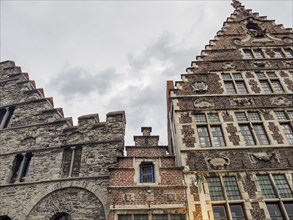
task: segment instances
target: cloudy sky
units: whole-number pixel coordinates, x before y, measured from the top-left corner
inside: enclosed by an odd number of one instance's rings
[[[35,80],[38,88],[44,88],[46,97],[54,97],[55,107],[62,107],[66,117],[73,117],[75,124],[78,116],[94,113],[99,113],[101,121],[105,120],[106,113],[112,111],[125,110],[127,123],[126,136],[126,144],[132,145],[133,141],[132,135],[140,135],[140,126],[153,126],[153,134],[161,135],[161,144],[167,145],[166,128],[166,107],[165,94],[166,80],[180,80],[180,76],[205,46],[214,36],[228,16],[233,12],[230,0],[206,1],[197,0],[191,1],[153,1],[149,0],[139,1],[130,0],[102,1],[53,1],[1,0],[1,61],[14,60],[18,66],[22,66],[22,71],[30,73],[30,78]],[[293,27],[293,5],[292,0],[262,0],[258,1],[248,0],[242,0],[243,4],[254,11],[266,16],[270,19],[275,19],[277,24],[282,24],[286,27]]]

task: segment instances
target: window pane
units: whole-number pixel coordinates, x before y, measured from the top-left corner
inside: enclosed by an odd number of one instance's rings
[[[276,198],[275,191],[274,193],[273,187],[268,175],[258,175],[258,179],[261,190],[262,193],[265,198]]]
[[[231,79],[231,77],[229,73],[222,73],[222,78],[225,79]]]
[[[146,214],[137,214],[139,215],[134,215],[134,220],[148,220],[148,215]]]
[[[199,115],[195,115],[195,121],[198,123],[206,123],[207,122],[206,119],[205,114],[197,114]]]
[[[265,74],[262,72],[257,72],[255,73],[258,78],[266,78]]]
[[[292,198],[293,196],[293,194],[290,188],[286,179],[285,175],[273,175],[274,180],[280,196],[283,198]]]
[[[254,131],[258,140],[259,144],[262,145],[268,145],[269,143],[269,141],[266,134],[264,129],[262,125],[253,125]]]
[[[213,143],[215,147],[221,147],[225,146],[225,143],[221,128],[220,126],[212,126],[211,129],[212,134],[213,138]]]
[[[210,139],[207,126],[199,126],[201,127],[197,127],[197,130],[199,138],[200,146],[203,147],[209,147],[211,146]]]
[[[289,112],[288,110],[287,114],[290,120],[293,120],[293,112]]]
[[[211,122],[220,122],[220,121],[219,117],[217,113],[209,113],[208,116],[208,121]]]
[[[272,83],[275,93],[283,93],[284,91],[279,81],[278,80],[274,80],[270,82]]]
[[[284,112],[283,112],[277,111],[279,112],[275,112],[275,115],[277,119],[278,120],[282,121],[287,120],[287,118]]]
[[[276,203],[268,203],[267,206],[271,219],[272,220],[283,220],[283,218],[280,211],[279,205]]]
[[[152,220],[168,220],[168,215],[164,214],[153,214],[152,216]]]
[[[132,220],[131,215],[118,215],[118,220]]]
[[[255,141],[253,137],[250,129],[248,125],[240,125],[240,131],[244,139],[245,145],[248,146],[255,145]]]
[[[154,169],[153,164],[149,164],[145,163],[146,164],[141,164],[141,182],[144,183],[150,183],[154,182]]]
[[[268,77],[271,78],[277,78],[277,75],[273,72],[267,72]]]
[[[260,81],[260,83],[264,93],[272,93],[272,90],[268,82],[266,81]]]
[[[232,74],[234,79],[242,79],[243,78],[241,74],[242,73],[234,73]]]
[[[247,120],[246,116],[244,112],[238,112],[240,113],[235,113],[235,114],[237,121],[247,121]]]
[[[236,81],[236,84],[238,91],[239,94],[247,94],[248,92],[246,88],[245,83],[241,81]]]
[[[259,114],[256,112],[249,112],[248,115],[249,120],[252,121],[261,121]]]
[[[211,200],[214,201],[224,200],[224,196],[221,184],[220,179],[219,177],[210,177],[206,180],[208,180],[208,186],[210,194]]]
[[[282,50],[276,49],[274,51],[275,54],[274,55],[275,58],[283,58],[284,56],[282,52],[280,51]]]
[[[286,56],[287,57],[292,58],[293,57],[293,53],[291,49],[287,48],[289,49],[284,49]]]
[[[170,217],[171,215],[171,220],[185,220],[185,215],[183,214],[171,214]]]
[[[240,200],[241,198],[240,194],[236,180],[236,178],[234,177],[225,177],[223,178],[226,192],[228,199],[233,200]]]
[[[236,91],[232,82],[226,82],[224,83],[225,85],[225,89],[226,87],[227,94],[236,94]]]
[[[218,205],[220,206],[213,206],[213,210],[214,218],[216,220],[226,220],[227,218],[225,207],[226,206],[221,205],[223,206]]]
[[[288,124],[281,124],[281,127],[287,139],[290,144],[293,144],[293,134],[291,126]]]
[[[256,49],[254,50],[255,58],[259,59],[264,58],[262,51],[260,49]]]
[[[230,205],[230,208],[232,216],[232,220],[245,220],[245,218],[243,210],[242,205],[234,204],[236,205]]]
[[[254,58],[253,57],[253,55],[251,51],[252,50],[247,49],[243,50],[244,52],[244,54],[245,58],[250,59]]]
[[[290,220],[293,220],[293,203],[291,202],[287,202],[289,203],[284,203],[285,208],[288,216]]]

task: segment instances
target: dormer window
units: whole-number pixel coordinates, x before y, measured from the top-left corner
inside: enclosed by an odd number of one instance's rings
[[[153,163],[141,163],[140,168],[140,182],[143,183],[153,183],[155,182],[154,167]]]

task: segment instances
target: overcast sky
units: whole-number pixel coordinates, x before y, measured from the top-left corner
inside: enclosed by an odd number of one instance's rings
[[[30,79],[35,80],[38,88],[44,88],[45,96],[54,98],[55,107],[62,107],[66,117],[72,117],[76,125],[78,116],[95,113],[99,113],[101,121],[105,121],[106,112],[121,110],[126,110],[126,145],[133,145],[133,135],[140,135],[140,126],[153,126],[153,134],[161,135],[161,144],[167,145],[166,129],[166,103],[165,96],[166,80],[180,80],[180,76],[205,46],[215,35],[226,19],[233,11],[230,0],[206,1],[109,1],[20,1],[1,1],[1,61],[12,60],[26,72],[30,73]],[[275,19],[277,24],[282,24],[286,27],[292,27],[293,17],[293,5],[292,0],[283,1],[266,0],[256,1],[248,0],[242,2],[247,8],[266,16],[270,19]]]

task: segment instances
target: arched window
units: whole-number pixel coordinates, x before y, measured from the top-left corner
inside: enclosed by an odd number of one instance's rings
[[[71,220],[72,218],[71,217],[68,213],[62,212],[61,213],[57,213],[49,220]]]
[[[252,35],[257,38],[261,38],[264,37],[265,33],[264,32],[257,24],[252,22],[248,22],[246,26],[246,27],[251,35]]]
[[[147,163],[143,162],[142,164],[141,162],[140,169],[140,182],[143,183],[153,183],[155,182],[154,167],[153,163]]]

